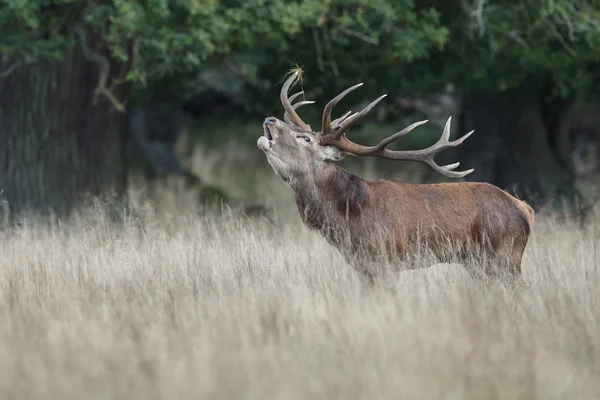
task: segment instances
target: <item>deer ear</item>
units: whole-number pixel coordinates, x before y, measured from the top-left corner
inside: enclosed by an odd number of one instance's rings
[[[338,148],[334,146],[324,146],[323,149],[323,155],[325,160],[334,161],[340,161],[342,160],[351,154],[341,150]]]

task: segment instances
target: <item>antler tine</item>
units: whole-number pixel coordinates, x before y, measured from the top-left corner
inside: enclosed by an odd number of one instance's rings
[[[323,111],[322,120],[322,124],[321,135],[328,135],[332,133],[333,129],[331,119],[331,113],[336,104],[349,93],[359,87],[363,85],[363,83],[359,83],[345,90],[335,97],[328,102]]]
[[[347,130],[353,125],[362,117],[371,111],[381,100],[387,96],[387,94],[384,94],[372,102],[366,107],[364,109],[348,118],[339,125],[336,130],[338,135],[340,135]]]
[[[410,152],[405,152],[408,157],[403,159],[424,162],[437,172],[449,177],[458,178],[463,177],[473,172],[474,169],[458,172],[453,170],[457,168],[460,164],[459,162],[442,166],[437,165],[434,160],[435,155],[447,148],[457,146],[464,142],[467,138],[473,134],[473,130],[453,141],[449,140],[450,135],[451,117],[449,117],[446,123],[442,134],[438,142],[426,149]]]
[[[292,103],[296,98],[304,93],[304,91],[300,91],[291,96],[289,98],[290,103]]]
[[[348,111],[345,113],[340,117],[332,121],[331,124],[332,128],[334,129],[343,121],[347,119],[350,114],[352,114],[352,111]]]
[[[422,121],[418,121],[412,124],[400,131],[394,134],[389,137],[382,140],[376,147],[376,148],[381,149],[383,148],[392,142],[407,134],[413,130],[415,128],[428,122],[428,120],[424,120]]]
[[[442,134],[439,140],[433,145],[425,149],[410,151],[395,151],[384,148],[392,142],[405,135],[416,127],[427,122],[426,120],[416,122],[401,131],[394,134],[389,137],[384,139],[378,144],[374,146],[363,146],[350,141],[344,136],[340,136],[336,138],[325,138],[325,144],[334,145],[339,149],[358,156],[373,156],[387,159],[422,162],[426,164],[435,171],[448,177],[455,178],[460,178],[472,173],[475,169],[471,169],[464,171],[452,171],[459,166],[459,162],[443,166],[440,166],[435,163],[434,158],[438,153],[447,148],[457,146],[464,142],[474,131],[472,131],[453,141],[449,141],[451,120],[450,116],[446,123]]]
[[[310,104],[316,103],[314,102],[316,101],[311,101],[305,100],[307,101],[301,101],[293,105],[294,110],[295,110],[299,107],[303,105]]]
[[[292,107],[295,110],[301,106],[303,105],[316,103],[313,101],[304,100],[294,104]],[[289,97],[290,103],[296,98],[305,92],[301,91]],[[285,122],[289,124],[293,124],[291,121],[287,111],[284,114],[284,118]],[[308,130],[311,130],[310,125],[306,124]]]
[[[354,118],[360,113],[356,112],[342,119],[340,116],[339,120],[341,121],[337,121],[337,124],[333,124],[333,121],[332,123],[332,127],[335,129],[339,128],[339,126],[342,122],[346,122],[349,121]]]
[[[300,72],[296,71],[291,74],[282,87],[280,94],[280,99],[283,106],[285,110],[285,114],[287,114],[291,124],[295,125],[305,130],[310,131],[310,127],[305,123],[301,119],[296,112],[294,107],[291,106],[291,101],[288,97],[288,92],[290,88],[295,81]]]

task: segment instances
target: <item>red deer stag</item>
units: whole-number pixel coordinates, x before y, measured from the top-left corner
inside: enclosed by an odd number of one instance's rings
[[[273,117],[266,118],[263,125],[265,133],[256,141],[276,174],[294,190],[297,207],[305,225],[322,233],[329,243],[337,247],[351,265],[360,272],[361,278],[373,283],[375,276],[382,272],[382,258],[405,261],[419,248],[431,250],[438,260],[458,260],[473,274],[495,275],[507,271],[512,278],[520,278],[522,257],[534,222],[534,212],[530,206],[497,187],[487,183],[455,182],[432,184],[412,184],[391,180],[366,181],[346,171],[334,163],[348,156],[372,156],[386,159],[422,162],[444,176],[455,178],[464,177],[474,170],[454,171],[459,163],[442,166],[436,164],[433,157],[444,149],[461,144],[473,131],[454,141],[449,140],[451,118],[447,121],[441,137],[437,143],[426,149],[411,151],[390,151],[386,146],[427,121],[417,122],[390,136],[374,146],[366,146],[355,143],[346,138],[345,132],[376,105],[385,95],[378,98],[358,113],[347,112],[335,121],[330,120],[332,109],[348,93],[363,84],[358,84],[347,89],[329,102],[323,110],[321,132],[314,132],[295,112],[298,107],[313,101],[292,102],[301,92],[288,98],[288,91],[299,75],[297,70],[285,81],[279,97],[285,110],[284,118],[285,122]]]

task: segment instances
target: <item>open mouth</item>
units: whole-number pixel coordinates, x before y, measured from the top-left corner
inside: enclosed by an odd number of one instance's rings
[[[267,125],[264,125],[264,134],[260,136],[257,142],[258,147],[262,150],[266,152],[269,151],[275,142],[274,137],[270,131]]]
[[[264,136],[270,141],[274,140],[273,139],[273,137],[268,127],[266,126],[264,126]]]

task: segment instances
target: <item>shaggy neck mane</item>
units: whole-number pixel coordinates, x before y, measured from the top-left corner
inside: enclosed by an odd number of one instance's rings
[[[296,203],[302,219],[310,228],[323,230],[326,222],[334,223],[342,219],[347,221],[359,217],[362,213],[367,202],[369,194],[367,186],[361,178],[344,170],[331,162],[327,162],[325,167],[318,172],[306,176],[295,185]]]

